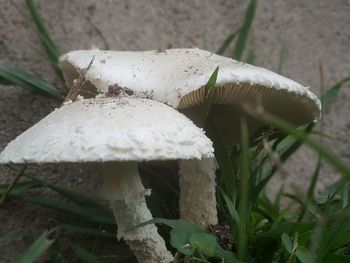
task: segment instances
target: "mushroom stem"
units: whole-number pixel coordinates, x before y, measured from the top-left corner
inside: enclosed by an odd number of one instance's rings
[[[217,167],[215,159],[211,158],[210,159],[194,160],[183,160],[179,162],[180,172],[180,215],[182,219],[190,221],[203,227],[207,227],[209,225],[215,225],[218,223],[217,214],[215,189],[216,185],[216,181],[215,180],[216,176],[215,172]]]
[[[140,179],[138,172],[137,163],[133,162],[108,162],[103,164],[103,192],[106,199],[109,200],[118,228],[117,239],[124,239],[137,258],[138,262],[144,263],[163,262],[171,262],[174,258],[166,248],[164,241],[157,231],[157,227],[153,224],[127,231],[132,227],[148,220],[152,219],[152,215],[146,204],[145,196],[150,194],[150,190],[144,188]]]

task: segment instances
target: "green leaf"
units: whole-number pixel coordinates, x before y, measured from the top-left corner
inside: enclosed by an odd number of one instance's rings
[[[193,249],[208,258],[217,258],[221,260],[223,262],[230,263],[228,262],[233,263],[238,262],[233,253],[225,250],[221,248],[216,239],[213,235],[206,233],[196,233],[191,235],[189,241],[192,246]]]
[[[218,245],[215,237],[209,234],[205,233],[196,233],[191,235],[189,241],[192,246],[194,250],[198,251],[202,254],[209,258],[217,256],[216,255],[216,249]]]
[[[49,59],[50,64],[52,65],[57,74],[60,78],[64,78],[61,70],[59,66],[58,67],[58,62],[60,54],[52,40],[45,26],[42,18],[41,15],[34,2],[34,0],[26,0],[27,6],[29,10],[38,32],[39,36],[41,39]]]
[[[130,228],[128,231],[132,230],[136,228],[142,227],[149,224],[164,224],[172,228],[174,228],[182,231],[189,234],[197,233],[202,232],[207,232],[204,229],[190,222],[183,220],[168,219],[158,218],[154,218],[150,220],[149,220],[138,225]]]
[[[196,251],[207,257],[213,257],[224,258],[226,262],[236,262],[233,254],[229,252],[222,249],[218,244],[214,236],[208,233],[203,229],[198,226],[186,221],[182,220],[178,220],[158,219],[160,218],[150,220],[142,224],[142,225],[154,223],[162,223],[167,225],[173,228],[170,233],[171,237],[170,241],[171,245],[185,255],[192,255]]]
[[[203,101],[205,117],[207,117],[209,114],[210,108],[212,103],[212,99],[214,94],[214,90],[216,83],[219,67],[217,67],[212,74],[207,83],[205,86],[204,101]]]
[[[61,100],[63,99],[63,96],[58,89],[49,83],[40,78],[8,65],[0,64],[0,84],[9,85],[14,85],[19,86],[32,92],[36,92],[42,95],[49,96]]]
[[[293,253],[293,244],[289,236],[285,233],[283,233],[281,237],[281,240],[283,245],[287,251],[291,254]]]
[[[235,48],[233,52],[233,56],[232,57],[237,60],[241,60],[248,38],[251,27],[255,14],[255,12],[257,4],[257,0],[250,0],[248,7],[246,11],[244,21],[239,33],[238,38],[235,44]]]
[[[297,258],[302,262],[300,263],[313,263],[315,260],[314,256],[311,253],[304,249],[298,248],[296,250],[296,254]]]
[[[17,263],[26,263],[37,262],[37,261],[42,254],[54,243],[55,239],[55,238],[51,236],[55,233],[56,229],[53,229],[49,230],[45,230],[35,242],[23,253],[14,261]]]
[[[78,244],[70,244],[70,245],[74,252],[83,263],[101,263],[104,261],[101,261],[98,257],[87,251],[83,248],[77,245]]]
[[[170,242],[171,246],[177,249],[183,254],[189,256],[193,254],[194,250],[189,245],[188,247],[189,243],[190,234],[187,233],[179,229],[173,228],[175,229],[171,229],[170,234]]]
[[[129,231],[134,229],[140,227],[150,224],[158,224],[156,223],[164,224],[172,228],[171,233],[171,245],[176,248],[181,252],[186,255],[192,255],[193,251],[190,247],[185,246],[190,243],[191,237],[196,234],[205,234],[209,235],[206,230],[190,222],[183,220],[164,219],[160,218],[155,218],[150,220],[149,220],[140,224],[129,229]]]
[[[235,38],[239,30],[238,30],[233,33],[232,33],[229,35],[227,37],[215,53],[219,55],[223,55],[227,49],[233,41]]]

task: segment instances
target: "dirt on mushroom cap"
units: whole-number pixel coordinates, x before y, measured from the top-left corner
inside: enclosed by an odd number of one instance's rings
[[[209,157],[213,156],[212,142],[205,136],[202,130],[194,125],[190,120],[170,107],[161,103],[145,99],[140,99],[129,97],[115,97],[80,100],[64,104],[61,108],[57,109],[11,142],[0,155],[0,163],[26,163],[82,162],[115,161],[113,160],[126,161],[169,160]]]

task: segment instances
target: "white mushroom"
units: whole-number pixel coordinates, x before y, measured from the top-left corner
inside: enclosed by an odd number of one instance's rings
[[[251,133],[266,124],[251,118],[240,108],[244,104],[249,104],[254,107],[261,106],[267,111],[294,124],[299,125],[315,121],[319,118],[321,104],[319,100],[309,89],[294,81],[265,69],[243,63],[199,49],[170,49],[162,51],[126,52],[91,50],[72,51],[61,57],[61,63],[67,84],[72,87],[73,80],[82,72],[87,81],[83,89],[82,95],[88,91],[92,93],[106,93],[112,84],[130,90],[138,97],[145,97],[165,103],[177,109],[193,120],[198,126],[203,127],[204,116],[202,104],[205,91],[205,85],[216,67],[220,66],[213,98],[212,115],[226,145],[231,145],[240,141],[240,118],[246,117],[249,130]],[[217,224],[215,192],[215,160],[204,164],[200,161],[189,164],[180,164],[180,190],[180,207],[181,217],[202,225]],[[94,61],[88,71],[84,71],[93,57]],[[197,176],[191,176],[195,171]]]
[[[0,163],[16,163],[101,162],[103,167],[103,195],[108,199],[113,210],[118,227],[118,238],[125,240],[140,262],[168,262],[172,261],[172,255],[167,251],[164,241],[157,232],[156,225],[149,225],[129,231],[126,230],[153,217],[146,205],[145,196],[150,195],[150,190],[145,190],[138,175],[137,162],[156,160],[186,160],[190,162],[204,158],[212,158],[213,150],[211,141],[206,137],[201,129],[197,127],[187,118],[170,107],[155,101],[130,97],[111,97],[80,100],[73,102],[66,103],[60,108],[51,113],[42,120],[10,142],[0,155]]]

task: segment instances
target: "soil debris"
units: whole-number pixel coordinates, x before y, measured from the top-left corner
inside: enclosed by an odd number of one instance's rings
[[[132,90],[125,87],[122,87],[116,83],[115,84],[108,86],[108,92],[106,93],[106,97],[113,97],[118,96],[122,94],[125,94],[130,96],[133,95],[133,91]]]
[[[217,238],[218,242],[223,249],[230,251],[232,251],[235,245],[234,242],[230,229],[229,225],[222,225],[216,224],[218,225],[209,225],[208,228]]]

